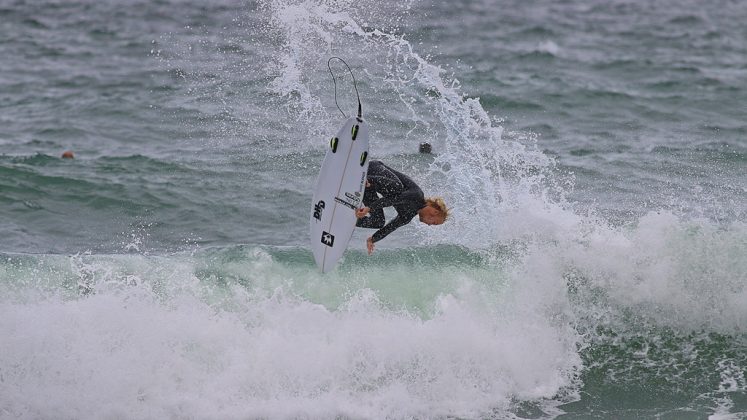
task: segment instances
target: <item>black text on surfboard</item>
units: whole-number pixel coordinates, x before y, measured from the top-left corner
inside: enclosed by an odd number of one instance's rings
[[[336,202],[346,206],[353,210],[354,210],[357,208],[355,204],[349,202],[339,197],[335,197],[335,200]]]
[[[323,210],[325,207],[325,203],[322,199],[314,205],[313,216],[316,219],[320,221],[322,216]]]
[[[334,242],[335,236],[325,231],[323,231],[321,238],[321,243],[330,247],[334,246]]]
[[[360,202],[361,198],[361,193],[358,191],[353,192],[355,193],[345,192],[345,195],[350,201],[353,204],[357,207]]]

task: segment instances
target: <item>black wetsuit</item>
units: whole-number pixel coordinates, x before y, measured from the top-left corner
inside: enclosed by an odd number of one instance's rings
[[[366,187],[363,198],[364,205],[370,208],[368,216],[358,220],[357,227],[380,229],[372,235],[373,242],[379,241],[398,228],[410,222],[426,204],[423,193],[416,183],[407,176],[388,167],[378,160],[372,160],[369,165],[367,177],[370,186]],[[392,206],[397,210],[397,217],[385,225],[385,218],[383,208]]]

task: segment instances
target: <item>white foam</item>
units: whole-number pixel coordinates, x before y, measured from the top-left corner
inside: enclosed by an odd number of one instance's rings
[[[720,225],[705,220],[687,221],[667,212],[652,212],[641,218],[636,225],[626,228],[596,227],[585,235],[575,234],[576,243],[566,241],[563,256],[564,264],[574,267],[582,276],[590,281],[589,286],[603,291],[613,305],[626,308],[632,308],[661,324],[690,331],[701,329],[726,333],[738,332],[747,319],[747,261],[739,255],[747,255],[747,229],[743,223]]]
[[[374,289],[358,288],[333,309],[300,296],[287,281],[288,269],[251,250],[244,269],[261,282],[249,287],[200,282],[191,274],[203,264],[188,258],[78,256],[89,268],[85,279],[94,291],[76,300],[54,294],[29,300],[5,298],[0,304],[0,365],[2,369],[0,413],[7,416],[78,418],[159,418],[175,416],[202,418],[281,418],[296,417],[328,418],[340,415],[357,418],[476,417],[495,409],[508,410],[512,399],[550,399],[564,387],[572,385],[580,363],[576,352],[575,332],[547,316],[550,305],[535,296],[523,303],[526,293],[504,294],[466,273],[452,281],[454,286],[430,301],[429,315],[424,318],[380,300]],[[503,305],[524,310],[502,311]],[[373,276],[387,276],[379,270]]]

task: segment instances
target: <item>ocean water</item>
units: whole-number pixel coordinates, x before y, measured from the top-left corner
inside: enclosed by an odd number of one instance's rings
[[[4,1],[0,2],[0,419],[285,419],[289,418],[392,419],[734,419],[747,417],[747,3],[735,0],[549,1],[487,0],[360,2],[345,0]],[[443,226],[430,227],[414,222],[384,239],[370,257],[364,252],[368,231],[356,232],[338,268],[325,276],[316,268],[307,242],[311,192],[328,140],[342,122],[326,63],[330,56],[343,57],[354,71],[371,133],[371,155],[414,177],[428,195],[441,195],[454,211]],[[356,106],[352,81],[337,62],[338,102],[348,114]],[[433,144],[433,155],[417,153],[424,140]],[[60,159],[64,150],[73,150],[76,159]]]

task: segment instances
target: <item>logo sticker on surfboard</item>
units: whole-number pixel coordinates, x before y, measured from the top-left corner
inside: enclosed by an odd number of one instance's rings
[[[325,207],[325,203],[323,200],[319,200],[314,206],[313,212],[313,216],[317,221],[321,221],[322,214]]]
[[[353,193],[348,192],[344,193],[345,198],[335,197],[335,201],[351,209],[356,210],[359,205],[361,201],[361,193],[357,191]]]
[[[330,232],[323,231],[321,238],[321,243],[322,243],[327,246],[332,247],[334,244],[335,236],[329,233]]]

